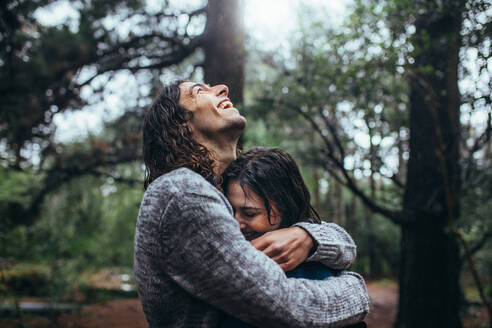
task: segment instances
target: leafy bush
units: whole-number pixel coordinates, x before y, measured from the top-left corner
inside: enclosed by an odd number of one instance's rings
[[[50,279],[49,270],[46,268],[41,266],[29,264],[18,264],[6,269],[2,270],[0,282],[0,289],[9,295],[24,296],[46,296],[50,288]]]

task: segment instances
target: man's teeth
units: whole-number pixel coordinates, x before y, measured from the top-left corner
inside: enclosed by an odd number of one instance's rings
[[[233,106],[233,104],[229,101],[224,101],[219,104],[218,108],[222,109],[226,109],[234,107]]]

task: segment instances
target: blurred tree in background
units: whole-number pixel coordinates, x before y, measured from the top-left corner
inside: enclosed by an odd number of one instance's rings
[[[475,243],[473,250],[478,251],[490,237],[490,219],[475,221],[475,225],[487,227],[475,239],[459,230],[460,205],[462,197],[472,191],[462,184],[462,170],[471,174],[470,169],[483,178],[479,187],[481,193],[490,188],[490,179],[485,172],[490,168],[491,98],[490,41],[490,5],[482,2],[449,1],[445,2],[423,1],[356,1],[350,23],[340,30],[330,29],[321,19],[315,22],[306,18],[316,16],[315,10],[310,10],[301,21],[306,22],[294,40],[294,52],[284,59],[276,54],[264,56],[263,61],[276,71],[276,76],[266,89],[256,107],[256,114],[278,131],[294,138],[297,152],[306,163],[329,174],[329,181],[335,193],[326,193],[343,204],[343,194],[339,190],[341,185],[359,199],[367,209],[389,219],[400,226],[402,234],[399,271],[400,303],[396,327],[460,327],[459,310],[462,303],[459,279],[463,262],[470,257],[469,242]],[[367,212],[362,215],[365,219],[365,244],[370,274],[378,274],[377,258],[385,255],[381,234],[375,234],[372,214]],[[460,110],[463,106],[472,112],[485,111],[487,119],[478,129],[460,116]],[[461,95],[458,86],[459,78],[483,85]],[[481,59],[472,65],[468,60],[470,51],[476,51]],[[364,138],[357,136],[363,130]]]
[[[239,1],[212,0],[188,11],[176,10],[166,0],[156,8],[151,8],[142,1],[119,1],[76,1],[71,4],[79,14],[78,25],[74,28],[70,21],[55,27],[42,26],[34,17],[36,10],[55,2],[8,1],[1,4],[1,62],[0,99],[1,112],[0,141],[2,145],[2,161],[7,167],[20,170],[30,167],[46,175],[37,193],[28,205],[25,198],[21,204],[11,201],[6,206],[12,224],[32,224],[36,219],[45,196],[72,178],[87,174],[113,176],[99,169],[137,161],[140,157],[140,126],[144,111],[159,88],[159,77],[164,70],[186,61],[184,77],[190,77],[196,68],[203,67],[204,79],[213,83],[220,81],[232,87],[232,99],[241,102],[244,76],[244,45]],[[59,113],[83,109],[103,96],[105,84],[122,71],[136,76],[141,91],[127,108],[120,108],[126,113],[116,122],[118,133],[103,140],[96,137],[82,147],[73,147],[70,152],[52,138],[56,129],[52,119]],[[131,27],[124,31],[118,28],[125,24]],[[40,163],[35,165],[33,158]]]
[[[192,5],[183,6],[167,1],[150,4],[141,0],[93,1],[21,1],[13,0],[0,3],[0,177],[0,255],[2,272],[20,261],[48,265],[53,286],[60,282],[61,290],[52,292],[62,295],[67,291],[62,287],[75,283],[82,271],[114,266],[130,268],[132,263],[134,225],[142,193],[141,134],[140,128],[144,113],[162,84],[161,77],[169,80],[176,77],[225,82],[233,88],[231,98],[241,104],[244,79],[244,43],[241,2],[217,0],[197,1]],[[55,118],[65,112],[74,112],[97,106],[107,106],[106,100],[112,93],[108,86],[123,75],[132,76],[135,82],[135,92],[125,98],[117,118],[105,123],[102,131],[76,141],[62,142],[55,138],[56,127]],[[76,14],[62,23],[53,26],[40,23],[39,12],[64,3]],[[5,281],[0,281],[0,291],[5,287]],[[58,274],[64,269],[65,280]]]
[[[258,145],[279,146],[294,154],[312,191],[314,205],[326,219],[342,224],[355,238],[359,255],[353,269],[372,277],[399,276],[401,291],[397,327],[460,327],[459,308],[467,302],[471,278],[467,257],[476,259],[474,268],[482,280],[484,293],[492,296],[491,210],[491,93],[492,89],[491,48],[491,3],[476,0],[423,1],[385,0],[354,0],[349,20],[335,29],[321,8],[304,6],[299,13],[300,26],[291,36],[289,50],[259,51],[243,28],[242,1],[222,0],[197,1],[187,6],[169,0],[152,5],[142,0],[70,1],[78,16],[54,27],[39,23],[37,11],[60,2],[7,0],[0,4],[0,252],[3,268],[19,262],[47,264],[53,283],[64,269],[59,286],[76,285],[77,275],[85,270],[110,266],[131,267],[134,224],[142,194],[140,127],[143,115],[162,83],[178,77],[202,80],[210,84],[223,83],[230,87],[232,101],[243,103],[249,124],[244,136],[245,148]],[[122,95],[117,117],[105,123],[101,131],[75,141],[63,142],[56,139],[54,118],[65,112],[84,110],[102,103],[111,93],[109,86],[123,75],[133,77],[134,93]]]

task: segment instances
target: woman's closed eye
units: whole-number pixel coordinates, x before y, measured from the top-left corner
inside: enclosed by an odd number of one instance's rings
[[[243,212],[244,217],[248,218],[252,218],[256,217],[259,213],[257,212]]]

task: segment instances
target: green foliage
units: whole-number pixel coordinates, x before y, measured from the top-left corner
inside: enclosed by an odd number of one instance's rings
[[[358,212],[352,220],[356,222],[350,222],[347,228],[357,245],[357,258],[351,269],[361,273],[369,277],[397,277],[399,270],[400,238],[400,229],[384,217],[378,216],[372,217],[371,221],[363,220],[365,214]],[[372,259],[370,254],[371,248],[375,255]],[[371,264],[371,260],[376,262]]]
[[[80,109],[87,103],[79,95],[91,73],[100,73],[121,68],[138,54],[129,48],[136,46],[145,47],[149,42],[143,42],[145,38],[128,42],[129,38],[105,24],[105,20],[124,21],[133,15],[148,14],[140,11],[144,3],[139,0],[113,0],[69,3],[79,14],[79,18],[56,26],[43,26],[35,17],[35,12],[60,3],[56,1],[6,1],[0,13],[0,123],[0,141],[1,153],[0,178],[0,261],[9,265],[18,261],[38,263],[48,270],[49,290],[40,287],[40,294],[62,295],[72,288],[82,270],[109,265],[130,267],[132,260],[132,245],[135,221],[142,193],[138,179],[141,175],[141,168],[134,161],[139,157],[141,112],[135,109],[110,124],[101,135],[67,144],[60,144],[53,140],[54,126],[53,117],[63,111]],[[20,284],[27,286],[27,280],[36,280],[34,275],[25,273],[26,280]],[[93,102],[98,92],[92,85]]]
[[[301,14],[301,27],[291,36],[291,53],[253,54],[250,63],[253,74],[247,94],[250,105],[247,112],[249,123],[246,139],[246,146],[258,144],[279,146],[290,151],[303,167],[303,172],[312,172],[317,166],[326,172],[309,183],[312,194],[318,193],[322,199],[332,196],[329,191],[334,182],[332,177],[344,179],[340,167],[341,162],[350,177],[354,179],[361,190],[374,201],[394,209],[400,208],[404,188],[410,136],[408,116],[409,100],[409,76],[413,74],[441,77],[442,73],[430,65],[413,68],[414,58],[428,48],[430,37],[424,33],[415,36],[415,19],[426,5],[436,6],[436,10],[447,10],[447,6],[456,6],[457,1],[435,3],[407,1],[368,1],[354,1],[353,11],[348,22],[335,30],[319,17],[323,15],[318,8],[306,8]],[[358,209],[347,213],[347,229],[353,234],[359,246],[359,254],[356,269],[369,274],[369,249],[373,248],[378,256],[377,270],[384,274],[395,274],[398,270],[399,230],[379,216]],[[477,181],[479,186],[463,193],[463,226],[472,246],[481,240],[485,231],[490,231],[490,195],[483,190],[490,189],[491,177],[482,173],[490,167],[490,146],[482,154],[470,154],[466,167],[473,167],[475,162],[480,163],[481,173],[474,178],[468,173],[464,176],[465,186]],[[468,21],[462,34],[467,45],[473,38],[479,59],[474,67],[463,54],[461,78],[487,71],[486,64],[490,54],[485,45],[490,44],[490,34],[485,33],[490,14],[484,14],[489,5],[466,1]],[[462,94],[471,107],[463,107],[461,112],[471,116],[481,112],[490,112],[490,90],[480,81],[489,80],[486,76],[477,80],[468,78],[467,84],[477,84]],[[470,118],[462,121],[468,145],[480,135],[485,140],[491,122],[473,126]],[[482,275],[488,276],[489,250],[490,243],[485,243],[486,249],[477,254]],[[323,214],[330,205],[328,200],[321,205]],[[342,200],[348,209],[352,205],[346,196]],[[329,185],[327,191],[316,184]],[[369,141],[360,140],[364,134]]]
[[[47,196],[43,204],[40,218],[34,225],[27,227],[23,225],[10,226],[2,230],[1,239],[0,260],[6,268],[2,273],[3,277],[0,281],[0,288],[3,294],[21,296],[49,296],[58,300],[68,298],[72,299],[74,290],[82,291],[86,296],[99,295],[98,291],[90,291],[87,280],[81,279],[81,272],[93,271],[110,266],[130,268],[132,265],[135,222],[142,193],[142,189],[123,183],[116,183],[113,178],[82,176],[63,185],[56,191]],[[125,164],[114,169],[121,175],[137,175],[141,168]],[[26,263],[37,263],[36,265],[14,264],[19,261]]]
[[[118,139],[124,144],[115,145],[110,142],[115,133],[109,125],[105,133],[98,138],[92,137],[82,141],[64,145],[65,156],[63,162],[45,163],[51,169],[42,174],[33,170],[20,170],[1,167],[0,215],[2,227],[0,237],[0,261],[10,268],[5,274],[7,281],[3,283],[3,290],[9,294],[39,296],[49,296],[57,298],[71,297],[73,290],[82,288],[86,282],[80,279],[81,272],[98,269],[106,266],[131,267],[133,255],[133,238],[136,218],[143,191],[133,178],[141,175],[141,167],[137,164],[121,164],[98,171],[85,170],[90,163],[80,154],[90,152],[91,156],[89,161],[100,161],[102,156],[107,157],[108,149],[115,147],[124,147],[131,151],[132,137]],[[25,209],[32,203],[32,199],[46,191],[40,186],[53,183],[46,179],[61,179],[61,184],[51,189],[44,195],[38,219],[34,224],[27,226],[20,224],[19,218],[8,213],[20,213],[16,207]],[[22,266],[12,265],[19,261],[26,263],[36,263],[40,265],[25,271]],[[69,167],[74,176],[65,176],[64,167]],[[125,120],[120,119],[120,133]],[[112,154],[108,160],[117,164]],[[128,122],[126,128],[131,131],[132,124]],[[16,211],[10,210],[14,203]]]
[[[39,265],[27,264],[19,264],[3,269],[0,273],[0,292],[5,295],[30,296],[44,296],[48,294],[50,287],[50,283],[49,270],[45,267]]]
[[[40,187],[40,183],[41,177],[31,170],[22,170],[24,171],[10,169],[1,165],[0,166],[0,202],[10,202],[27,203],[32,196]]]
[[[48,262],[53,262],[59,260],[76,261],[80,266],[89,267],[100,267],[105,265],[122,266],[131,266],[132,256],[132,245],[135,221],[142,194],[140,190],[125,185],[112,183],[110,179],[106,181],[86,175],[63,186],[46,200],[42,217],[30,230],[29,243],[32,247],[32,258],[41,258]]]
[[[25,226],[16,226],[16,222],[23,222],[25,218],[23,216],[27,208],[41,187],[41,176],[36,174],[30,170],[26,170],[22,171],[8,168],[0,165],[0,258],[5,256],[15,258],[19,258],[23,256],[25,249],[22,244],[27,240],[27,230]]]
[[[326,146],[323,141],[324,136],[330,139],[329,125],[324,122],[332,122],[347,154],[357,154],[359,165],[369,156],[367,147],[357,143],[356,134],[358,130],[364,133],[372,132],[374,137],[391,141],[391,145],[384,149],[375,145],[377,149],[376,153],[392,151],[401,131],[406,129],[407,124],[405,112],[408,101],[408,89],[406,80],[401,72],[396,71],[403,65],[397,63],[402,55],[385,38],[385,28],[377,30],[371,26],[367,36],[358,34],[359,27],[352,29],[346,27],[335,31],[323,22],[313,22],[308,19],[303,19],[304,25],[293,39],[293,51],[286,58],[282,58],[273,64],[277,71],[276,77],[269,83],[261,82],[264,92],[258,98],[258,104],[250,109],[252,117],[262,117],[270,129],[277,133],[283,133],[286,138],[295,140],[298,145],[298,150],[305,149],[303,156],[309,158],[309,153],[318,152]],[[311,118],[319,130],[316,130],[306,117]],[[371,154],[382,158],[384,154]]]
[[[246,146],[255,145],[279,146],[291,152],[300,164],[314,199],[319,199],[318,209],[323,217],[345,225],[354,238],[358,246],[358,258],[354,268],[365,274],[384,275],[396,275],[398,271],[399,229],[381,216],[375,216],[365,209],[361,203],[354,204],[349,189],[342,187],[342,195],[337,191],[335,178],[344,180],[336,162],[341,163],[362,190],[377,202],[383,202],[390,208],[399,208],[403,190],[390,182],[393,175],[404,181],[406,163],[402,159],[408,148],[408,83],[404,73],[406,64],[404,58],[410,49],[401,46],[403,40],[391,40],[389,28],[384,21],[385,13],[381,6],[358,3],[349,22],[336,30],[324,20],[318,8],[304,8],[300,15],[301,26],[291,39],[291,52],[283,55],[278,53],[250,59],[256,80],[249,81],[251,88],[246,93],[252,104],[247,109],[249,127],[246,133]],[[367,136],[368,143],[361,139],[361,135]],[[314,170],[320,170],[321,174],[313,175]],[[386,165],[388,157],[393,164]],[[372,192],[372,183],[377,187]]]
[[[34,1],[7,0],[3,2],[0,14],[0,129],[0,144],[2,148],[2,162],[18,168],[33,165],[32,158],[24,152],[31,146],[37,146],[41,159],[52,152],[53,138],[55,130],[54,117],[64,112],[83,109],[87,105],[92,105],[104,97],[104,85],[113,78],[117,71],[129,70],[133,73],[142,70],[143,74],[136,77],[141,85],[150,84],[154,75],[158,76],[162,69],[178,63],[193,54],[198,45],[190,45],[191,36],[182,23],[183,13],[178,13],[165,2],[154,3],[152,11],[144,0],[56,1],[52,0]],[[39,13],[55,8],[63,3],[75,12],[75,16],[55,26],[44,25],[37,18]],[[140,96],[147,102],[153,96],[139,90],[135,94],[135,99]],[[126,31],[117,27],[126,25],[130,29]],[[194,19],[203,15],[195,13]],[[187,27],[196,25],[195,20]],[[134,107],[128,103],[127,108]]]
[[[473,166],[469,170],[467,182],[465,186],[461,204],[462,208],[461,219],[459,223],[460,229],[463,233],[473,254],[474,261],[476,268],[482,275],[486,295],[492,296],[492,264],[492,204],[489,199],[492,199],[492,176],[490,172],[490,166],[491,154],[489,149],[488,155],[489,157],[487,161],[476,161]],[[465,261],[463,275],[464,285],[470,287],[466,289],[472,294],[478,293],[473,285],[474,292],[470,292],[471,279],[467,273],[468,269],[468,265]],[[472,297],[470,300],[476,299],[478,297]]]

